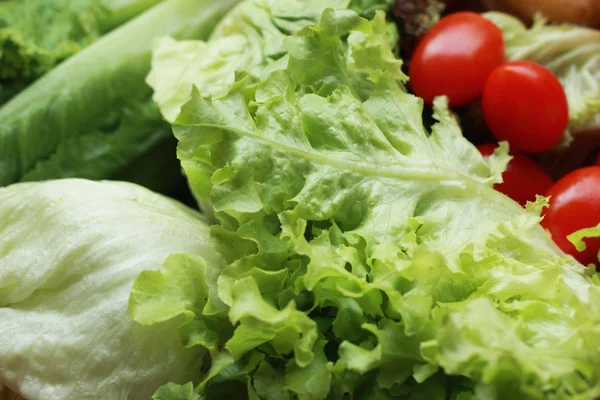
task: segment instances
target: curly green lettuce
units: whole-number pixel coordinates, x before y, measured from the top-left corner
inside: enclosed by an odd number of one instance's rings
[[[167,385],[157,392],[154,399],[486,399],[587,399],[600,395],[600,288],[583,267],[560,251],[539,225],[541,209],[548,203],[542,198],[524,208],[493,189],[509,159],[505,145],[487,161],[463,136],[443,97],[434,103],[436,123],[429,132],[422,123],[422,100],[406,92],[406,78],[390,47],[383,12],[370,21],[349,10],[327,8],[317,22],[281,39],[282,61],[235,74],[225,93],[206,93],[198,85],[172,125],[179,141],[178,154],[197,198],[210,198],[220,224],[210,228],[213,243],[228,265],[201,290],[192,291],[184,277],[201,276],[203,270],[190,266],[166,267],[159,273],[139,275],[130,297],[130,312],[135,320],[146,325],[177,318],[183,340],[207,350],[211,360],[202,380],[187,386]],[[204,71],[199,69],[196,79],[202,80]]]
[[[567,239],[575,246],[576,250],[581,252],[587,249],[587,245],[584,239],[593,238],[600,238],[600,224],[594,227],[581,229],[567,236]],[[598,259],[600,262],[600,251],[598,254]],[[591,267],[594,268],[594,266]]]
[[[600,127],[600,30],[567,24],[559,25],[550,25],[539,15],[532,26],[528,29],[520,20],[507,14],[496,12],[483,14],[502,29],[506,46],[507,57],[511,60],[529,60],[537,62],[545,66],[557,75],[564,87],[567,96],[569,108],[569,135]],[[568,135],[563,142],[568,144],[569,139]]]
[[[153,52],[152,69],[146,80],[154,90],[153,100],[158,104],[165,119],[172,123],[179,113],[182,105],[190,99],[192,86],[196,86],[203,95],[217,96],[225,94],[233,82],[236,71],[243,70],[256,76],[263,75],[274,69],[282,68],[287,61],[286,51],[282,43],[288,35],[293,34],[308,25],[317,23],[323,10],[330,7],[336,9],[352,9],[364,15],[372,15],[376,10],[387,9],[392,3],[388,0],[255,0],[244,2],[235,8],[219,23],[208,42],[195,40],[179,41],[166,37],[157,40]],[[390,28],[390,42],[396,41],[396,33]]]

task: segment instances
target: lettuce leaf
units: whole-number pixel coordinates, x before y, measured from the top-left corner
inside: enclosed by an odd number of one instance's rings
[[[0,189],[0,281],[0,383],[29,400],[44,399],[95,399],[99,397],[114,399],[148,399],[158,387],[170,381],[180,383],[200,379],[200,368],[204,352],[202,348],[185,349],[177,333],[177,321],[145,326],[134,323],[128,315],[128,298],[135,276],[145,269],[149,275],[164,264],[173,266],[180,262],[189,267],[195,263],[201,263],[216,271],[220,270],[222,261],[210,245],[208,225],[200,215],[171,200],[132,184],[78,180],[60,180],[41,183],[22,183]]]
[[[600,225],[589,228],[585,228],[575,232],[567,236],[567,238],[575,247],[579,252],[586,250],[587,245],[584,239],[589,238],[596,238],[600,237]],[[598,254],[598,259],[600,262],[600,251]],[[595,268],[592,265],[591,268]]]
[[[404,74],[389,45],[383,12],[370,21],[349,10],[326,8],[316,25],[306,27],[282,39],[280,54],[287,54],[276,66],[266,65],[253,72],[237,72],[226,94],[209,96],[196,86],[173,125],[179,143],[178,154],[197,198],[210,197],[221,225],[211,227],[212,241],[228,263],[217,279],[217,295],[223,304],[179,311],[176,319],[186,315],[186,335],[221,337],[215,341],[197,341],[211,355],[211,367],[196,391],[205,398],[400,399],[543,399],[590,398],[600,395],[600,287],[581,265],[560,251],[539,224],[544,197],[524,208],[493,189],[508,161],[506,145],[488,161],[464,138],[443,97],[434,102],[436,124],[427,131],[422,120],[423,101],[406,92]],[[155,322],[163,321],[162,309],[173,302],[173,285],[191,272],[167,273],[152,281]],[[219,317],[232,331],[202,322]],[[185,295],[177,303],[196,304],[195,296]],[[222,397],[222,391],[235,388],[238,396]],[[148,278],[140,275],[135,285],[149,285]]]
[[[506,45],[507,57],[512,60],[531,60],[546,66],[558,76],[565,89],[569,105],[569,131],[573,134],[600,126],[600,31],[590,28],[566,24],[560,25],[549,25],[541,16],[537,16],[532,27],[528,29],[521,21],[514,17],[503,13],[495,12],[483,14],[502,29]],[[564,141],[567,145],[569,141],[568,135]]]
[[[285,67],[286,58],[283,43],[284,39],[307,25],[315,24],[325,8],[343,9],[350,8],[362,14],[369,15],[380,9],[388,9],[392,2],[387,0],[253,0],[243,2],[226,15],[216,28],[208,42],[200,41],[179,41],[166,37],[156,42],[153,53],[152,69],[146,81],[154,90],[153,100],[158,104],[165,119],[172,123],[179,113],[182,105],[189,100],[193,84],[205,96],[217,96],[225,94],[234,81],[234,73],[240,69],[258,76],[274,69]]]

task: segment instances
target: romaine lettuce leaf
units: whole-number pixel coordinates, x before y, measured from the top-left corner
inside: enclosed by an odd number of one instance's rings
[[[206,38],[224,13],[235,4],[237,0],[212,1],[206,0],[169,0],[159,4],[128,23],[113,31],[50,71],[0,109],[0,186],[16,182],[68,177],[83,177],[91,179],[102,179],[110,177],[155,146],[166,143],[170,135],[170,128],[162,119],[157,107],[151,99],[152,91],[143,81],[150,68],[152,38],[167,35],[185,38]]]
[[[209,243],[209,227],[200,215],[171,200],[132,184],[78,180],[60,180],[41,183],[15,184],[0,190],[0,329],[0,382],[29,400],[64,399],[148,399],[158,387],[170,381],[181,383],[199,379],[203,348],[185,349],[177,331],[177,321],[145,326],[134,323],[128,315],[128,298],[134,279],[141,271],[158,269],[167,258],[166,265],[175,267],[179,261],[189,267],[194,263],[201,263],[211,270],[220,271],[222,261]]]
[[[288,56],[274,69],[270,64],[250,73],[238,72],[227,93],[213,98],[196,88],[174,123],[174,132],[179,141],[178,154],[197,198],[210,197],[221,225],[211,227],[213,241],[228,263],[218,278],[218,297],[224,304],[203,307],[201,312],[178,311],[176,319],[186,315],[185,335],[203,337],[196,343],[210,351],[211,367],[197,391],[206,398],[393,399],[542,399],[591,398],[600,395],[600,287],[575,260],[561,252],[539,225],[541,209],[548,204],[542,197],[525,209],[494,189],[508,160],[506,145],[489,162],[464,138],[443,97],[434,102],[436,124],[428,132],[422,121],[423,101],[407,93],[400,63],[390,50],[383,13],[369,21],[346,9],[325,9],[317,25],[303,28],[282,40],[280,53]],[[160,311],[172,302],[173,285],[190,271],[173,275],[166,269],[159,280],[140,275],[135,285],[152,286],[156,323],[165,320]],[[203,322],[208,318],[226,321],[233,332]],[[186,295],[176,303],[195,304],[195,296]],[[219,397],[223,391],[235,389],[240,397]]]
[[[0,3],[0,105],[8,100],[30,83],[51,69],[57,64],[75,54],[106,33],[162,0],[5,0]]]
[[[507,57],[512,60],[519,60],[524,59],[534,61],[544,65],[556,74],[565,88],[569,106],[569,130],[571,134],[588,130],[595,127],[600,127],[600,30],[579,26],[565,24],[561,25],[549,25],[541,16],[537,17],[532,27],[528,29],[521,21],[514,17],[500,12],[489,12],[484,15],[502,29],[506,46]],[[568,144],[569,140],[568,135],[563,143]]]

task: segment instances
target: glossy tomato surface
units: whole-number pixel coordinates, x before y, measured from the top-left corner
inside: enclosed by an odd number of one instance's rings
[[[546,193],[554,183],[550,176],[538,165],[527,157],[519,153],[511,152],[512,159],[509,163],[506,170],[503,174],[503,183],[494,185],[495,189],[503,193],[525,207],[527,201],[536,201],[536,195],[545,195]],[[497,146],[496,144],[485,144],[477,147],[483,156],[488,157],[493,153]]]
[[[483,92],[482,101],[483,112],[486,123],[493,135],[499,140],[505,140],[509,142],[511,149],[526,152],[543,152],[558,142],[565,131],[568,123],[568,110],[567,99],[562,85],[553,73],[546,68],[536,63],[528,61],[515,61],[505,63],[493,71],[486,82]]]
[[[470,12],[459,12],[444,17],[426,34],[417,46],[411,60],[409,71],[411,87],[416,94],[430,104],[437,95],[448,95],[450,106],[460,106],[471,102],[481,95],[486,79],[494,69],[504,61],[505,55],[505,49],[501,30],[491,22],[478,14]]]
[[[578,252],[573,245],[567,239],[568,235],[578,230],[595,226],[600,223],[600,166],[593,166],[580,169],[570,173],[561,179],[548,191],[547,195],[551,196],[549,208],[545,212],[545,216],[542,224],[551,234],[553,239],[562,250],[572,255],[583,264],[598,263],[597,254],[600,247],[600,238],[583,239],[588,248],[582,252]]]

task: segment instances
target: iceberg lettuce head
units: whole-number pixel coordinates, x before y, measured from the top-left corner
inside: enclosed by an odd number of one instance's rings
[[[220,270],[221,261],[208,242],[208,226],[200,215],[175,202],[132,184],[78,180],[61,180],[42,183],[23,183],[0,189],[0,357],[0,383],[29,400],[44,399],[97,399],[100,393],[106,399],[148,399],[158,387],[171,381],[181,383],[199,378],[203,348],[185,349],[177,331],[177,320],[147,327],[135,323],[128,314],[128,300],[133,281],[141,271],[159,269],[165,262],[168,267],[183,262],[189,270],[193,265],[210,266],[206,281]]]

